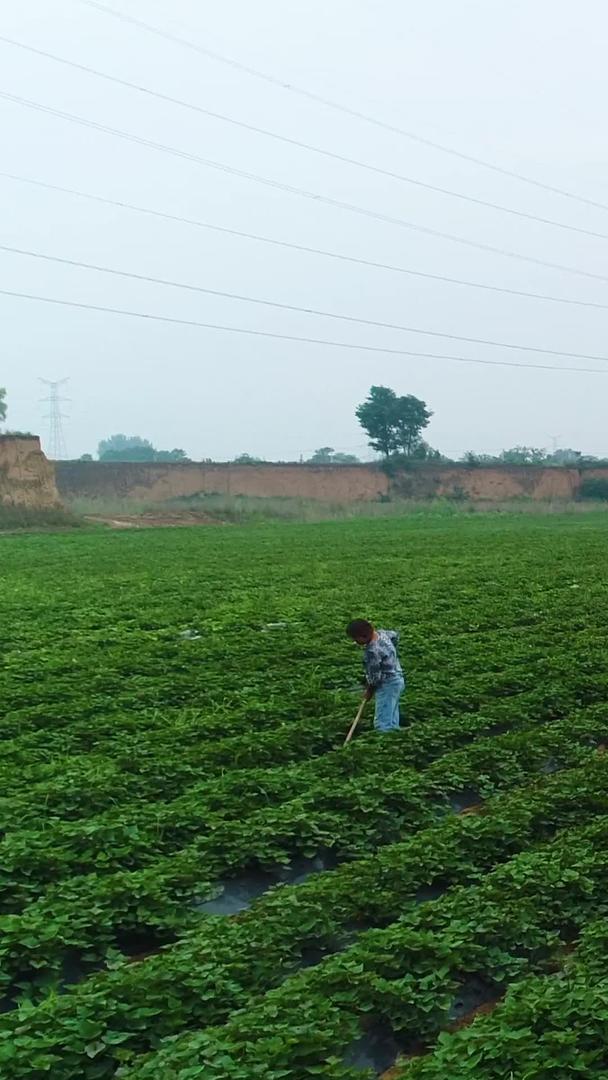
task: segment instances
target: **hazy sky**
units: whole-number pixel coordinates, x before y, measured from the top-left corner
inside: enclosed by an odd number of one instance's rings
[[[210,49],[427,138],[603,203],[606,211],[540,190],[329,109],[85,6],[80,0],[25,0],[1,6],[0,33],[212,110],[419,180],[608,235],[607,72],[605,54],[608,8],[598,0],[440,0],[224,1],[106,0],[109,4]],[[193,457],[229,458],[240,452],[291,459],[325,444],[367,453],[353,411],[374,382],[423,397],[434,411],[428,439],[445,452],[489,451],[516,444],[565,445],[607,455],[608,362],[555,358],[334,321],[100,274],[0,252],[0,288],[187,319],[384,347],[497,360],[606,368],[607,375],[509,368],[332,348],[141,320],[0,296],[2,336],[0,383],[9,390],[9,427],[47,432],[38,377],[70,379],[65,434],[70,457],[95,449],[99,439],[117,431],[144,435],[161,447],[182,447]],[[605,282],[488,253],[261,185],[0,99],[1,170],[206,222],[412,269],[608,305],[608,241],[483,208],[302,150],[68,68],[0,41],[0,89],[228,165],[426,227],[606,276]],[[120,209],[0,178],[4,223],[0,243],[221,290],[431,330],[608,357],[608,310],[565,305],[483,291],[346,263]]]

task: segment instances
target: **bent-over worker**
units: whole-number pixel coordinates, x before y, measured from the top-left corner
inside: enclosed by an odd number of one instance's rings
[[[356,619],[349,623],[346,633],[349,637],[364,649],[363,661],[365,672],[366,694],[367,699],[375,698],[375,714],[374,725],[377,730],[383,732],[400,729],[399,700],[405,688],[404,674],[397,653],[397,644],[400,636],[396,631],[380,629],[376,630],[370,622],[362,619]]]

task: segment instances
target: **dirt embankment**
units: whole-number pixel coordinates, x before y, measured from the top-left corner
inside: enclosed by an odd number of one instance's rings
[[[364,466],[324,466],[269,464],[260,466],[196,463],[135,463],[57,462],[58,485],[61,495],[67,499],[131,500],[152,505],[201,495],[239,495],[265,498],[286,497],[318,500],[328,502],[343,502],[374,501],[389,493],[389,481],[381,469]]]
[[[42,451],[39,438],[35,436],[16,436],[0,435],[0,506],[21,508],[34,511],[60,510],[62,506],[56,484],[54,468]]]
[[[376,465],[328,466],[269,464],[246,466],[220,464],[57,462],[58,491],[65,500],[132,500],[152,506],[199,495],[216,495],[295,498],[343,504],[393,498],[429,499],[439,497],[497,502],[517,498],[570,500],[577,497],[582,475],[577,469],[520,466],[484,467],[460,465],[431,465],[402,470],[390,478]]]
[[[428,499],[435,497],[460,498],[475,501],[501,502],[509,499],[528,498],[539,500],[557,499],[568,500],[576,498],[580,484],[579,470],[574,469],[525,466],[510,466],[486,467],[458,465],[430,465],[409,470],[403,470],[394,476],[392,482],[392,494],[396,497]]]

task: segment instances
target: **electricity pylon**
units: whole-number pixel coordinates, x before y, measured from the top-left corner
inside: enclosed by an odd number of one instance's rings
[[[47,398],[41,399],[49,405],[49,411],[44,417],[49,420],[49,432],[48,455],[51,460],[61,460],[67,457],[66,447],[62,421],[68,417],[61,410],[61,405],[70,399],[60,396],[59,388],[69,380],[65,378],[60,380],[49,380],[42,378],[39,380],[49,387],[49,394]]]

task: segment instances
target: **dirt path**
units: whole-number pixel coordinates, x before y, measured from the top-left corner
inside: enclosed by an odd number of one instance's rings
[[[159,514],[149,513],[137,515],[86,515],[84,520],[96,524],[101,524],[114,529],[137,529],[157,527],[216,526],[221,526],[228,523],[200,514],[184,512],[179,514]]]

